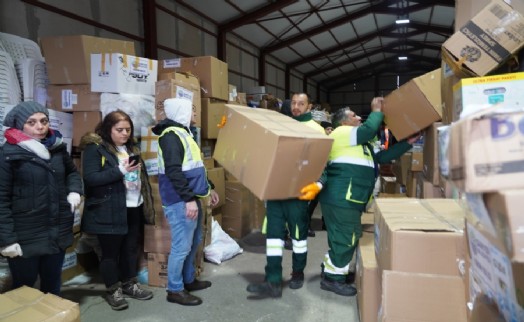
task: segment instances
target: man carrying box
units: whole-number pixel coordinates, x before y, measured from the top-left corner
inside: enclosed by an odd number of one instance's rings
[[[265,226],[266,234],[266,247],[267,263],[265,269],[265,282],[248,284],[247,291],[258,295],[263,298],[268,297],[282,297],[282,258],[284,242],[286,235],[286,225],[289,230],[293,244],[292,267],[292,277],[289,283],[290,289],[298,289],[303,286],[304,278],[304,270],[307,259],[307,243],[309,220],[307,213],[308,201],[314,199],[322,187],[322,180],[308,185],[301,190],[302,195],[298,198],[279,200],[268,200]],[[322,127],[312,119],[311,105],[308,94],[304,93],[297,93],[292,96],[291,105],[291,113],[293,118],[320,132],[325,133]]]

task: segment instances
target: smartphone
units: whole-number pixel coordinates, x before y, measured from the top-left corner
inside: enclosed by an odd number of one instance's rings
[[[129,163],[131,165],[138,165],[140,161],[140,156],[138,155],[131,155],[133,156],[129,156],[128,164]]]

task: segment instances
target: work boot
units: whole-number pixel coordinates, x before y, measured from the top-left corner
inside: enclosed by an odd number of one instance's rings
[[[248,285],[247,287],[247,291],[251,293],[255,293],[260,296],[266,297],[279,298],[282,296],[282,284],[280,283],[273,283],[265,281],[266,282],[260,283],[253,283]]]
[[[124,298],[122,290],[121,285],[119,282],[108,289],[107,294],[106,292],[105,298],[106,300],[113,310],[123,310],[128,308],[128,303]]]
[[[191,292],[192,291],[196,291],[205,289],[211,286],[212,284],[211,282],[207,281],[198,281],[196,278],[192,283],[186,284],[184,284],[184,287],[187,291]]]
[[[153,294],[152,291],[141,288],[140,284],[138,282],[132,281],[128,281],[122,285],[122,290],[124,295],[128,296],[128,297],[140,300],[148,300],[153,298]]]
[[[323,278],[320,283],[320,284],[321,289],[328,291],[330,291],[342,296],[352,296],[356,295],[357,291],[356,288],[344,282],[336,281],[331,280],[327,278]]]
[[[177,292],[175,292],[167,291],[167,301],[173,303],[175,303],[186,306],[194,306],[202,304],[202,299],[189,293],[188,291],[184,289],[184,290]]]
[[[304,273],[302,272],[292,272],[291,276],[292,276],[290,281],[289,284],[289,288],[294,289],[298,289],[302,287],[304,283]]]

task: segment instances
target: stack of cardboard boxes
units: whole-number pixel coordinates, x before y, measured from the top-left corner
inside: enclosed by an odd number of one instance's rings
[[[374,211],[374,234],[365,233],[359,246],[357,268],[358,302],[362,321],[488,321],[524,321],[524,301],[522,297],[524,260],[521,251],[523,244],[519,212],[524,196],[524,187],[522,183],[524,151],[522,147],[522,95],[519,91],[524,77],[523,73],[511,73],[508,60],[524,46],[523,15],[524,4],[520,1],[481,1],[457,0],[456,33],[443,44],[443,67],[407,83],[386,97],[386,123],[396,137],[401,140],[418,131],[425,130],[423,151],[415,150],[396,161],[394,168],[397,184],[406,186],[407,195],[418,199],[377,199]],[[421,156],[422,168],[416,168]]]

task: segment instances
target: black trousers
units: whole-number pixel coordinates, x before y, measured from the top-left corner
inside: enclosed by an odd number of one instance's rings
[[[102,255],[99,267],[105,286],[109,288],[118,282],[126,282],[137,276],[139,238],[140,234],[141,220],[143,210],[143,205],[135,208],[127,208],[127,215],[128,233],[124,235],[102,234],[97,235],[101,247]]]

